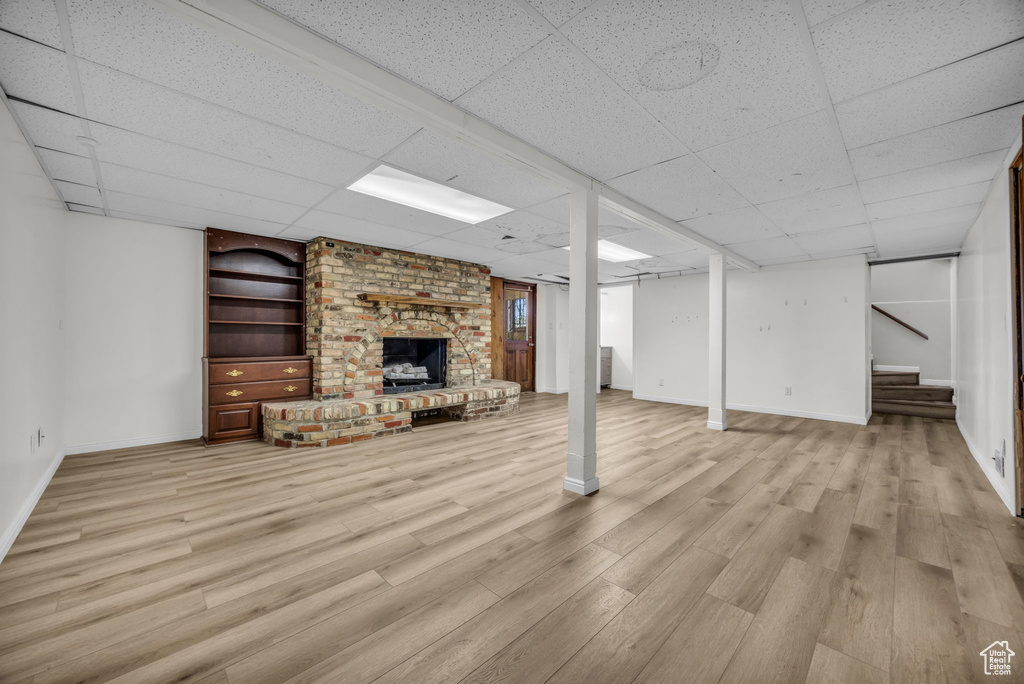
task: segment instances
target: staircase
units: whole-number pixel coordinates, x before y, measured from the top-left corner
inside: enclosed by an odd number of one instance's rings
[[[948,387],[919,385],[919,373],[905,372],[879,371],[872,370],[872,413],[928,417],[930,418],[955,419],[956,408],[952,401],[953,397],[953,389]]]

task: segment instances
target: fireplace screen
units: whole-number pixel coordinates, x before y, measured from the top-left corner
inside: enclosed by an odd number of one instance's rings
[[[431,390],[445,388],[447,354],[447,339],[423,338],[407,338],[385,337],[383,341],[383,389],[385,394]]]

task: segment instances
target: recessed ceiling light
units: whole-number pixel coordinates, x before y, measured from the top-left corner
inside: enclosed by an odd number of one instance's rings
[[[381,165],[350,185],[348,189],[357,192],[468,223],[475,224],[512,211],[511,208],[408,173],[385,165]]]
[[[615,263],[653,258],[649,255],[606,240],[598,240],[598,258],[607,261]],[[563,249],[570,250],[569,246],[563,247]]]

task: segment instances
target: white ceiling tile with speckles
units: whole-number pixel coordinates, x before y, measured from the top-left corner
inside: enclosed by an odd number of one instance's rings
[[[76,115],[78,109],[71,83],[66,56],[62,51],[0,31],[0,84],[7,95]]]
[[[571,19],[575,17],[594,4],[596,0],[527,0],[535,8],[550,22],[557,27],[561,26]]]
[[[874,248],[873,234],[866,224],[859,224],[792,235],[793,241],[800,247],[811,254],[829,253],[866,248]]]
[[[869,179],[942,163],[998,150],[1006,151],[1019,133],[1024,103],[969,118],[855,149],[850,151],[850,158],[855,174],[859,180]]]
[[[787,259],[799,257],[807,257],[806,252],[799,247],[789,236],[783,236],[730,245],[730,249],[738,254],[758,263],[771,260]]]
[[[675,221],[737,209],[749,205],[745,199],[697,158],[693,155],[687,155],[610,180],[608,185]]]
[[[650,256],[661,256],[682,251],[692,244],[681,238],[677,238],[667,234],[648,229],[644,229],[610,238],[609,241],[638,251]]]
[[[289,69],[268,58],[213,35],[192,24],[140,2],[126,3],[122,0],[69,0],[69,11],[77,56],[284,127],[368,156],[379,156],[412,134],[418,127],[342,92]]]
[[[869,217],[872,221],[923,213],[966,205],[978,205],[985,199],[991,184],[988,180],[978,183],[900,198],[867,205]]]
[[[78,118],[16,101],[11,101],[10,106],[26,129],[33,145],[61,151],[72,154],[82,154],[85,148],[75,139],[83,134],[81,122]]]
[[[462,242],[473,245],[491,248],[509,254],[531,254],[551,250],[551,246],[529,239],[504,236],[500,233],[474,225],[446,235],[446,239]]]
[[[866,0],[803,0],[802,4],[808,25],[812,27],[820,23],[845,12],[864,3]]]
[[[86,213],[96,215],[104,215],[104,210],[98,207],[94,207],[72,203],[67,204],[69,210],[73,212]]]
[[[54,184],[57,188],[65,202],[72,202],[85,205],[98,207],[102,206],[102,202],[99,191],[96,187],[60,181],[55,181]]]
[[[774,223],[752,206],[736,210],[688,220],[681,224],[720,244],[737,243],[780,236],[784,234]]]
[[[861,181],[859,185],[863,199],[868,203],[875,203],[985,181],[991,181],[1001,169],[1002,163],[1006,155],[1004,149],[943,163]]]
[[[528,174],[455,140],[422,129],[404,143],[384,157],[383,161],[413,173],[481,197],[515,208],[521,208],[543,202],[565,193],[563,188]]]
[[[296,219],[305,211],[304,207],[228,190],[158,174],[104,163],[100,163],[100,168],[104,189],[234,215],[251,217],[287,225]]]
[[[850,181],[845,151],[825,113],[820,112],[702,151],[700,155],[716,173],[741,192],[751,203],[758,204],[848,184]]]
[[[568,227],[570,209],[569,208],[569,196],[564,194],[553,199],[527,208],[530,212],[544,217]],[[640,226],[621,216],[599,206],[598,213],[598,225],[608,227],[615,226],[621,228],[620,232],[640,229]],[[606,229],[602,233],[602,237],[611,236]]]
[[[534,255],[513,255],[496,262],[492,265],[492,275],[499,277],[524,278],[534,278],[542,274],[551,274],[561,270],[559,266],[554,265],[550,262],[538,258]]]
[[[379,0],[372,2],[323,3],[317,0],[262,0],[264,4],[316,32],[449,100],[454,99],[548,36],[548,28],[516,3],[503,0],[447,0],[442,3],[425,1]]]
[[[970,226],[970,222],[958,222],[953,224],[939,225],[921,229],[891,231],[877,234],[876,238],[879,248],[879,257],[890,258],[902,256],[957,251],[961,246]]]
[[[0,4],[0,28],[59,49],[64,49],[54,0],[3,0]]]
[[[295,227],[314,232],[321,236],[337,238],[382,247],[408,248],[425,241],[430,236],[376,222],[313,210],[294,223]]]
[[[155,173],[298,205],[313,206],[335,189],[330,186],[237,161],[220,156],[170,143],[121,129],[93,123],[91,127],[92,136],[98,143],[96,154],[100,161]]]
[[[200,221],[187,221],[180,218],[171,219],[164,217],[153,216],[124,211],[110,211],[109,216],[116,218],[178,227],[199,230],[204,230],[210,224]],[[274,233],[268,232],[259,233],[259,230],[251,230],[247,232],[269,236],[275,235]]]
[[[691,148],[698,151],[815,111],[821,107],[821,97],[812,78],[806,51],[788,2],[750,2],[746,0],[722,0],[694,2],[664,2],[660,0],[616,0],[598,5],[564,31],[565,35]],[[689,85],[682,85],[699,75],[701,67],[716,54],[718,62],[709,74]]]
[[[213,226],[223,229],[250,233],[267,236],[274,236],[282,231],[287,225],[246,216],[240,216],[204,208],[185,205],[153,198],[142,197],[113,191],[104,192],[113,216],[115,212],[142,217],[152,222],[190,227],[202,227]]]
[[[692,249],[688,250],[662,255],[663,258],[678,265],[690,268],[703,269],[708,267],[708,254],[702,250]]]
[[[1024,40],[893,85],[836,105],[836,113],[847,144],[851,149],[975,115],[1018,102],[1024,94]]]
[[[598,179],[610,178],[684,154],[687,150],[633,100],[628,97],[595,66],[554,38],[545,41],[512,64],[502,72],[458,100],[456,104]]]
[[[946,65],[1021,37],[1024,33],[1024,5],[1018,0],[883,0],[866,4],[859,9],[812,31],[817,52],[833,101],[838,102]]]
[[[980,204],[974,204],[937,210],[911,215],[873,221],[872,226],[877,239],[894,231],[905,231],[931,228],[937,226],[960,224],[970,225],[978,215]]]
[[[479,227],[494,234],[500,239],[506,235],[517,239],[531,241],[550,235],[563,233],[566,229],[565,223],[552,220],[527,211],[515,211],[488,220],[480,223]]]
[[[466,223],[353,191],[343,189],[337,191],[317,206],[319,210],[374,222],[381,223],[430,236],[439,236],[459,230],[467,225]]]
[[[792,234],[858,224],[865,222],[865,209],[857,190],[852,184],[758,205],[758,209],[777,226],[787,234]]]
[[[448,239],[444,237],[434,237],[416,245],[416,251],[425,254],[450,258],[485,265],[497,262],[513,255],[483,246],[471,245],[466,243]]]
[[[166,141],[179,144],[335,186],[352,181],[372,163],[371,159],[308,137],[181,94],[119,72],[82,61],[80,75],[90,119]]]
[[[79,184],[97,186],[93,162],[89,157],[74,155],[47,149],[37,148],[37,153],[44,166],[54,180],[61,180]]]

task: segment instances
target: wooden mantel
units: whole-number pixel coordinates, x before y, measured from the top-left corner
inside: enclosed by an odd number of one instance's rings
[[[481,306],[480,304],[415,296],[392,295],[377,293],[363,293],[358,295],[359,300],[370,301],[380,304],[402,304],[434,306],[451,309],[468,309],[477,308]]]

